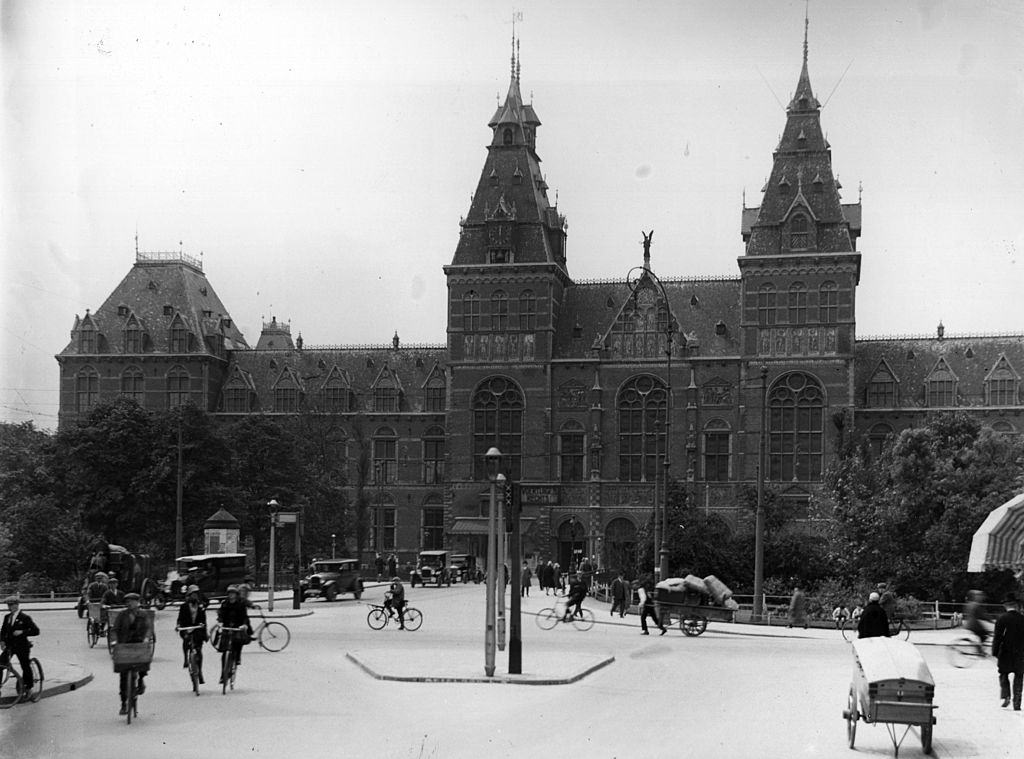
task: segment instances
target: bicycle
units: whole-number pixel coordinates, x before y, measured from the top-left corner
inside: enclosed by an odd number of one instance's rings
[[[127,674],[125,692],[125,712],[127,724],[131,724],[132,718],[137,716],[137,700],[140,693],[140,667],[149,665],[152,661],[155,642],[153,637],[145,641],[137,643],[112,643],[110,650],[113,661],[114,671],[121,674]]]
[[[280,622],[274,621],[267,621],[259,606],[253,605],[253,609],[260,612],[259,616],[262,622],[252,632],[260,647],[270,652],[280,652],[290,643],[290,632],[287,626]]]
[[[189,675],[193,690],[196,696],[200,696],[199,686],[201,682],[201,672],[198,659],[199,652],[195,645],[195,638],[190,634],[185,639],[187,644],[186,659]],[[204,629],[204,624],[184,627],[176,627],[177,632],[191,633],[200,629]]]
[[[978,660],[987,658],[988,656],[980,640],[975,636],[962,636],[947,644],[946,649],[948,659],[951,665],[957,668],[967,668],[974,665]]]
[[[381,630],[387,625],[389,620],[394,618],[394,610],[386,609],[383,605],[367,604],[372,608],[367,616],[367,622],[370,628],[376,630]],[[419,629],[422,624],[423,616],[419,610],[413,607],[407,606],[403,609],[402,616],[402,620],[406,629],[410,631],[415,631]]]
[[[5,661],[0,670],[0,709],[7,709],[22,701],[37,702],[41,696],[44,680],[44,675],[41,665],[37,659],[33,657],[29,659],[29,665],[32,671],[34,683],[30,691],[25,691],[22,673],[18,672],[15,668],[12,661],[14,657],[4,651]],[[4,695],[6,691],[13,691],[13,695]]]
[[[88,602],[87,607],[86,626],[87,640],[90,648],[95,647],[100,637],[106,636],[108,624],[103,618],[103,606],[98,602]]]
[[[595,623],[594,614],[588,609],[580,607],[577,611],[570,615],[567,608],[567,602],[561,598],[555,606],[542,609],[536,614],[536,622],[541,629],[548,630],[553,629],[558,623],[571,623],[577,630],[586,631],[592,628]]]
[[[889,636],[892,638],[898,638],[904,640],[908,640],[910,635],[910,629],[902,618],[894,618],[889,623]]]
[[[232,627],[220,626],[219,647],[223,648],[222,655],[222,664],[220,682],[222,686],[222,694],[226,694],[229,688],[233,691],[237,672],[237,663],[233,645],[235,638],[243,635],[247,630],[246,626]]]

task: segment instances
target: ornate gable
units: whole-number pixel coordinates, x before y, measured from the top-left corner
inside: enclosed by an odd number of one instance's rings
[[[991,369],[985,376],[984,381],[987,382],[994,380],[1012,379],[1016,381],[1020,381],[1021,377],[1006,358],[1005,353],[1001,353],[999,357]]]
[[[627,298],[619,310],[615,319],[602,336],[602,344],[610,349],[614,357],[645,358],[663,358],[667,351],[667,336],[670,328],[674,334],[679,332],[678,322],[669,305],[645,271],[637,282],[632,297]],[[677,339],[674,344],[685,343],[685,339]]]

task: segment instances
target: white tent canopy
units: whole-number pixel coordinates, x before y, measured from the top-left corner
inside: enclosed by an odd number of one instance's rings
[[[969,555],[967,572],[980,572],[991,569],[1020,567],[1024,562],[1024,494],[1020,494],[993,510],[974,534]]]

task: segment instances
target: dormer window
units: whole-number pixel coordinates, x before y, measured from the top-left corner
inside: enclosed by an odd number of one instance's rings
[[[124,332],[124,349],[125,353],[133,354],[142,353],[142,332],[140,327],[133,317],[126,326]]]
[[[96,353],[97,339],[97,332],[93,323],[89,320],[82,322],[79,332],[79,353],[84,354],[91,354]]]
[[[811,247],[811,238],[809,222],[807,217],[803,214],[797,214],[792,217],[790,224],[790,248],[794,250],[803,250]]]
[[[188,334],[184,324],[180,317],[176,317],[170,328],[169,352],[174,353],[183,353],[187,352],[188,346]]]
[[[506,264],[510,263],[511,253],[509,249],[505,248],[498,248],[489,250],[489,263],[494,264]]]
[[[503,132],[503,145],[513,145],[513,133],[510,128],[506,128]]]

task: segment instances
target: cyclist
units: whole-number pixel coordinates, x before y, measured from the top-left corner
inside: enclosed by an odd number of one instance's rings
[[[984,592],[977,590],[970,590],[963,611],[963,623],[965,628],[969,630],[977,636],[979,652],[983,652],[983,648],[988,636],[988,631],[984,623],[990,621],[983,607],[985,599]]]
[[[16,656],[22,669],[23,685],[23,693],[27,696],[31,691],[34,684],[34,679],[32,669],[30,665],[30,651],[32,644],[27,638],[38,636],[40,631],[32,619],[26,614],[20,612],[20,599],[16,596],[10,596],[4,600],[10,612],[4,616],[0,632],[0,645],[3,649],[0,659],[3,666],[6,666],[10,656]]]
[[[109,624],[109,609],[114,609],[118,610],[125,606],[124,599],[125,595],[118,587],[119,583],[117,577],[112,577],[108,580],[107,591],[102,595],[101,620],[101,624]]]
[[[240,600],[243,602],[247,609],[251,609],[256,608],[256,604],[250,599],[250,595],[252,588],[248,583],[239,584],[239,590]]]
[[[219,607],[217,617],[218,623],[225,627],[246,627],[251,638],[252,633],[247,608],[241,597],[238,585],[230,585],[227,589],[227,598]],[[236,667],[241,665],[241,652],[244,641],[237,636],[233,636],[230,644],[234,653]]]
[[[186,599],[180,608],[176,625],[179,628],[201,625],[201,629],[179,632],[183,642],[182,649],[185,657],[183,667],[188,668],[187,652],[190,638],[196,651],[196,661],[199,672],[199,682],[204,683],[202,672],[202,664],[203,660],[202,647],[208,636],[206,628],[207,621],[205,607],[201,604],[199,587],[194,584],[186,588]]]
[[[405,597],[404,586],[398,576],[392,576],[391,583],[389,589],[385,595],[384,606],[391,615],[396,611],[401,630],[405,629],[404,619]]]
[[[886,613],[887,618],[890,624],[894,623],[896,619],[897,603],[895,594],[888,588],[887,583],[878,583],[879,604]]]
[[[93,602],[102,602],[103,597],[108,589],[108,576],[102,572],[97,572],[92,581],[87,587],[86,594],[88,601]]]
[[[578,571],[573,577],[568,590],[566,606],[566,610],[563,620],[568,622],[573,614],[578,616],[582,616],[582,603],[587,594],[587,586],[582,574]],[[575,611],[572,610],[575,605]]]
[[[124,600],[127,607],[117,615],[111,627],[112,645],[117,645],[123,643],[140,643],[148,641],[153,637],[148,614],[140,608],[141,597],[139,593],[125,593]],[[120,673],[120,681],[119,690],[121,705],[120,715],[127,715],[127,690],[130,671],[126,670]],[[144,680],[149,670],[149,665],[137,665],[138,673],[138,681],[137,694],[142,695],[145,690]]]

